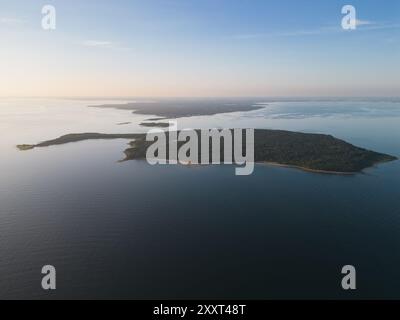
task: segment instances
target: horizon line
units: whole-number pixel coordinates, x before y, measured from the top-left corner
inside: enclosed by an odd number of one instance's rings
[[[400,98],[400,96],[386,95],[367,95],[363,96],[357,95],[266,95],[262,95],[234,96],[167,96],[91,96],[93,95],[85,96],[31,96],[0,96],[0,99],[60,99],[73,100],[84,99],[82,100],[91,99],[118,100],[137,99],[256,99],[287,98],[302,99],[306,98],[323,99],[345,99],[386,98]]]

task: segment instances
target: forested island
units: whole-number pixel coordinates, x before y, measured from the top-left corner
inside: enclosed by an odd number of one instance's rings
[[[139,126],[148,127],[162,128],[166,128],[170,127],[170,123],[162,122],[143,122],[139,124],[141,125]]]
[[[396,157],[364,149],[353,145],[330,135],[320,134],[303,133],[280,130],[274,130],[256,129],[254,135],[254,161],[258,163],[270,163],[301,168],[302,169],[330,173],[347,173],[347,174],[360,172],[364,169],[383,162],[393,161],[397,159]],[[24,144],[16,146],[21,150],[30,150],[35,148],[52,146],[81,141],[85,140],[102,139],[132,139],[128,147],[124,152],[126,156],[124,160],[128,160],[145,159],[147,148],[154,142],[150,141],[146,141],[146,134],[112,134],[90,133],[81,133],[77,134],[68,134],[55,139],[42,142],[34,145]],[[223,142],[221,145],[221,159],[223,159]],[[178,148],[181,146],[186,142],[178,142]]]

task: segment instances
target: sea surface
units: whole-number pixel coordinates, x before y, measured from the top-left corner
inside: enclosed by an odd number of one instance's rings
[[[39,99],[0,99],[0,299],[25,298],[116,298],[156,299],[175,298],[241,299],[316,298],[400,298],[400,161],[383,164],[354,176],[316,174],[295,169],[257,164],[252,176],[235,176],[233,166],[150,166],[144,161],[119,162],[129,140],[86,141],[22,152],[14,146],[24,143],[35,143],[69,133],[93,132],[114,133],[146,132],[149,128],[140,127],[139,123],[156,115],[136,115],[126,110],[87,108],[91,105],[129,102],[125,101]],[[266,128],[331,134],[361,147],[400,156],[400,99],[266,99],[256,100],[265,108],[253,111],[178,119],[178,129],[225,127]],[[50,292],[41,289],[41,270],[44,265],[55,265],[57,272],[57,290]],[[341,287],[343,265],[354,265],[357,271],[357,291],[344,291]]]

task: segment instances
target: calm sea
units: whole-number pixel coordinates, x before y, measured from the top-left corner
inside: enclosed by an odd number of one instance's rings
[[[384,164],[355,176],[322,175],[273,166],[257,165],[253,176],[237,177],[232,166],[189,167],[177,166],[152,167],[142,160],[119,163],[128,140],[88,141],[21,152],[14,148],[16,144],[38,142],[74,132],[106,132],[113,133],[146,131],[137,124],[152,116],[134,115],[130,111],[87,108],[88,104],[101,104],[105,101],[53,100],[22,100],[2,99],[0,106],[0,298],[241,298],[400,298],[400,161]],[[400,99],[308,100],[265,100],[265,108],[258,111],[179,119],[179,128],[227,127],[279,128],[298,131],[328,133],[363,147],[400,156]],[[55,265],[57,272],[57,289],[51,293],[41,290],[41,267],[48,264]],[[341,289],[341,268],[349,263],[357,269],[357,291],[346,292]],[[126,125],[116,125],[122,122],[132,122]]]

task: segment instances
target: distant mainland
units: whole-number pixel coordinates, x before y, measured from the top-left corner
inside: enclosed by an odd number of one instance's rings
[[[214,115],[222,113],[241,112],[246,112],[265,108],[265,105],[259,105],[257,101],[244,99],[240,100],[200,99],[166,99],[168,100],[156,101],[152,101],[132,102],[124,104],[115,104],[93,105],[88,107],[108,109],[131,110],[133,113],[145,115],[156,115],[157,117],[148,120],[158,120],[170,118],[176,118],[198,116]]]

